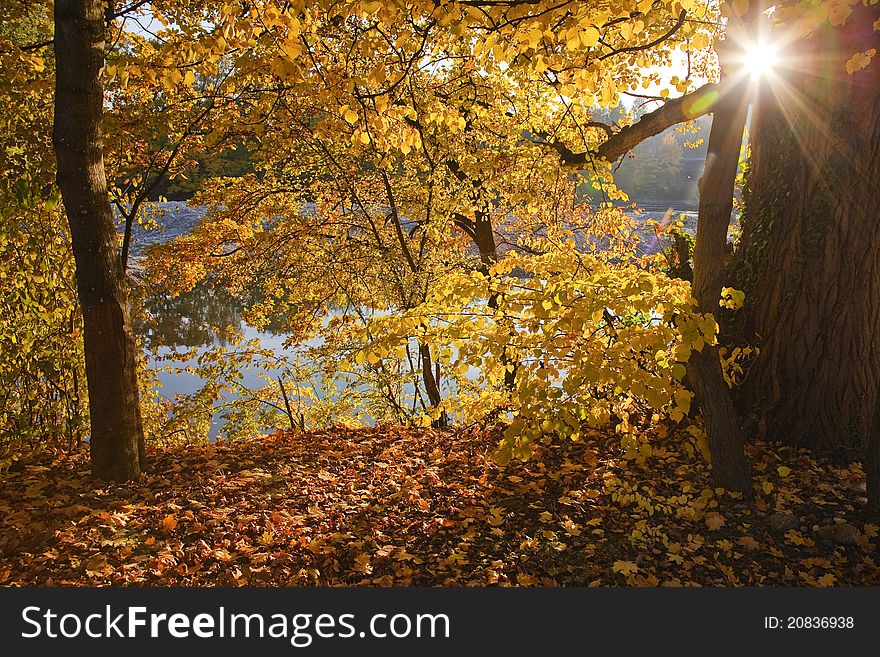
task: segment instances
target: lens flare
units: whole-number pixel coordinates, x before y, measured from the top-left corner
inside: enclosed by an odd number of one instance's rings
[[[770,72],[778,60],[778,50],[775,45],[768,43],[754,43],[746,52],[744,56],[744,64],[746,69],[753,79],[758,78]]]

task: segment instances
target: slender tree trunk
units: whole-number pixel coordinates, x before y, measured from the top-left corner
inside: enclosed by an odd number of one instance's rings
[[[55,0],[55,29],[56,83],[54,141],[57,158],[57,179],[70,226],[78,289],[84,324],[84,341],[91,424],[90,444],[93,474],[98,478],[122,481],[139,477],[145,462],[142,423],[138,395],[135,348],[129,321],[125,283],[118,251],[117,238],[109,202],[103,159],[101,126],[103,105],[103,91],[99,75],[104,62],[104,3],[100,0]]]
[[[748,107],[749,79],[735,71],[731,74],[723,62],[721,89],[722,96],[715,107],[703,176],[701,180],[697,232],[694,251],[693,290],[700,312],[717,316],[721,292],[725,278],[725,259],[727,251],[727,236],[731,215],[736,173]],[[751,491],[751,480],[744,452],[744,435],[726,383],[723,378],[717,345],[705,345],[701,351],[693,353],[688,364],[688,379],[694,390],[705,423],[711,459],[713,481],[720,487],[747,493]]]
[[[498,256],[492,221],[485,213],[478,211],[476,215],[476,221],[474,225],[474,241],[478,249],[481,261],[480,270],[488,278],[490,267],[497,262]],[[509,390],[514,390],[518,363],[504,354],[500,360],[505,367],[504,378],[504,385]],[[498,293],[492,293],[488,300],[488,306],[493,310],[498,309]]]
[[[435,370],[432,364],[432,359],[429,345],[420,343],[419,348],[423,381],[429,401],[434,408],[438,407],[442,401],[442,396],[440,390],[440,376],[439,363]],[[441,412],[440,417],[431,424],[436,428],[446,428],[448,425],[448,419],[445,412]]]
[[[744,414],[753,416],[761,433],[768,439],[822,451],[840,450],[852,458],[862,451],[874,416],[880,381],[880,107],[880,58],[875,57],[868,67],[850,76],[844,63],[855,53],[880,48],[880,34],[871,27],[880,15],[880,7],[856,7],[844,27],[824,27],[814,37],[792,46],[788,55],[793,67],[778,72],[761,94],[752,118],[752,149],[741,245],[736,255],[737,286],[747,293],[738,333],[761,349],[743,384],[739,401]]]

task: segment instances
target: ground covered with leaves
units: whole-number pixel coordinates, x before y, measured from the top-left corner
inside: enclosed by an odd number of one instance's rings
[[[384,427],[277,434],[240,442],[182,446],[151,452],[151,473],[128,485],[102,485],[90,478],[85,453],[61,458],[45,454],[3,475],[0,485],[0,585],[284,585],[545,585],[611,586],[878,585],[877,526],[864,520],[864,475],[857,465],[842,466],[813,460],[804,451],[759,445],[749,447],[757,495],[749,502],[710,487],[707,466],[683,450],[675,433],[656,441],[653,456],[642,465],[623,459],[615,436],[591,436],[587,443],[543,444],[530,462],[499,467],[491,457],[499,436],[480,430],[451,432]]]

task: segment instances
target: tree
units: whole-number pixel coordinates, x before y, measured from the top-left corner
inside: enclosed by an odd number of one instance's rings
[[[761,348],[745,382],[740,401],[744,413],[756,417],[760,433],[769,439],[822,451],[841,448],[857,455],[865,448],[880,384],[880,231],[880,196],[873,181],[880,179],[880,60],[870,58],[871,49],[880,49],[879,8],[855,6],[853,14],[817,27],[808,37],[790,43],[776,72],[765,80],[751,123],[751,151],[742,242],[733,265],[734,284],[747,293],[738,333]]]
[[[489,202],[504,210],[526,207],[537,186],[501,205],[497,199],[520,182],[514,175],[496,185],[489,175],[496,156],[526,146],[557,153],[565,164],[588,170],[597,181],[608,181],[610,165],[642,141],[677,123],[715,112],[710,164],[703,182],[694,289],[700,311],[714,323],[722,286],[741,278],[751,304],[745,311],[743,337],[758,337],[764,347],[747,381],[744,408],[769,397],[773,409],[757,409],[770,436],[805,434],[819,411],[826,444],[863,444],[878,385],[873,381],[875,321],[845,321],[839,291],[861,277],[871,279],[874,254],[845,264],[854,234],[873,239],[869,223],[854,220],[860,202],[876,217],[876,199],[863,184],[876,170],[876,88],[867,83],[874,69],[876,9],[860,9],[851,17],[855,0],[814,7],[782,2],[772,14],[778,32],[834,69],[831,76],[793,70],[786,85],[799,88],[793,103],[774,102],[769,87],[764,88],[756,106],[745,237],[733,268],[728,266],[726,237],[744,106],[744,82],[728,79],[693,89],[694,74],[713,69],[712,42],[724,34],[715,5],[675,2],[603,3],[519,1],[405,4],[373,2],[310,3],[265,1],[240,10],[235,4],[206,9],[195,3],[183,31],[215,55],[236,53],[232,89],[244,89],[251,136],[277,149],[276,164],[286,164],[294,141],[328,140],[321,157],[344,158],[337,183],[345,183],[351,170],[371,185],[370,199],[393,198],[388,189],[409,176],[409,190],[430,180],[438,191],[452,179],[471,207],[464,209],[450,193],[440,215],[473,232],[487,270],[494,256],[487,217],[467,214]],[[693,384],[700,394],[712,443],[731,457],[713,459],[718,481],[743,491],[748,488],[737,418],[721,379],[715,348],[711,344],[691,362]],[[425,124],[469,127],[470,116],[447,90],[405,93],[420,75],[430,83],[449,74],[441,86],[462,78],[499,91],[488,105],[496,124],[487,121],[461,146],[447,139],[442,160],[434,159]],[[670,62],[675,48],[688,52],[688,75],[668,81],[682,96],[670,100],[668,88],[650,99],[662,104],[630,126],[592,121],[592,105],[615,106],[624,92],[637,96],[659,76],[644,69]],[[414,281],[422,271],[406,261],[407,242],[426,226],[419,225],[401,241],[402,216],[419,216],[429,205],[413,194],[410,212],[382,212],[389,239],[404,247],[388,263]],[[545,85],[543,116],[524,117],[506,95],[511,80],[523,90],[530,84]],[[816,173],[815,160],[825,176],[847,170],[860,182],[842,198]],[[842,214],[827,239],[806,219],[833,206]],[[720,7],[736,29],[738,14],[758,15],[767,5],[737,1]],[[310,98],[316,112],[297,114],[287,133],[280,118],[290,119],[291,98]],[[834,356],[816,368],[805,367],[812,345],[828,343]],[[853,384],[839,379],[842,362],[852,364],[859,375]],[[794,303],[802,276],[809,276],[810,298]],[[728,29],[728,38],[747,42],[755,36],[747,30]],[[841,438],[840,425],[858,421],[851,442]],[[841,109],[822,109],[839,92],[849,101]],[[805,210],[774,193],[781,190],[805,200]],[[826,403],[818,395],[831,382],[838,398]],[[874,308],[871,290],[852,295]],[[430,165],[431,178],[423,175],[421,158],[444,166]],[[849,134],[837,118],[853,121],[857,130]],[[841,335],[830,335],[823,327],[836,321]],[[182,26],[186,10],[168,15]],[[829,91],[827,80],[843,81],[838,91]],[[782,269],[772,263],[778,253],[785,257]],[[485,102],[475,92],[473,113]],[[872,354],[856,364],[860,349]],[[299,184],[307,174],[301,170],[294,179]]]
[[[740,319],[739,338],[758,343],[762,351],[745,380],[741,408],[757,415],[762,433],[770,438],[821,449],[844,447],[868,448],[867,464],[876,463],[876,440],[866,441],[877,395],[877,303],[876,284],[878,195],[866,181],[877,179],[878,91],[876,83],[877,9],[846,1],[816,11],[793,2],[777,8],[772,17],[777,26],[770,38],[786,46],[788,67],[765,79],[757,99],[751,134],[751,157],[742,242],[734,260],[725,268],[725,252],[715,249],[713,269],[727,281],[745,289],[748,305]],[[553,144],[568,164],[583,165],[604,151],[612,161],[637,143],[671,125],[703,113],[723,111],[716,98],[701,103],[697,95],[714,92],[706,85],[644,116],[639,122],[612,133],[600,148],[578,154],[557,143]]]
[[[531,9],[530,3],[399,6],[397,3],[310,4],[308,11],[300,3],[277,4],[271,0],[236,11],[191,15],[182,29],[200,48],[213,48],[221,35],[229,53],[238,54],[230,89],[242,90],[242,118],[234,120],[259,141],[260,176],[218,186],[219,193],[207,198],[216,209],[198,236],[165,250],[168,264],[183,257],[189,261],[177,270],[189,281],[220,264],[240,288],[262,256],[268,283],[263,308],[276,310],[284,304],[314,324],[318,311],[344,295],[350,308],[367,303],[384,311],[414,311],[425,303],[447,267],[462,266],[461,255],[448,248],[461,242],[448,233],[453,224],[474,244],[479,258],[475,269],[485,278],[487,296],[470,300],[476,305],[488,303],[490,320],[511,325],[499,334],[478,344],[501,366],[506,392],[492,397],[497,403],[513,394],[549,399],[531,390],[532,384],[551,387],[558,370],[531,363],[517,391],[517,363],[507,354],[507,345],[534,354],[535,344],[517,346],[514,323],[526,321],[512,303],[503,303],[492,270],[499,260],[499,237],[511,244],[530,234],[547,235],[547,224],[557,217],[570,229],[579,212],[565,206],[575,179],[560,168],[549,140],[597,148],[600,154],[588,168],[603,201],[614,198],[608,162],[638,143],[654,117],[645,117],[637,132],[592,121],[594,103],[616,107],[621,92],[653,76],[639,70],[653,63],[665,61],[673,47],[708,41],[702,23],[685,21],[687,13],[678,6],[600,7],[589,2]],[[418,340],[423,387],[433,410],[440,410],[441,396],[432,364],[439,359],[422,339],[430,323],[419,321],[407,337]],[[624,317],[600,314],[588,321],[616,344],[619,321],[625,332],[652,314],[621,305]],[[651,384],[650,406],[657,408],[690,403],[687,394],[672,402],[656,391],[677,389],[678,381]],[[606,406],[615,389],[605,377],[612,371],[585,373]],[[563,269],[553,275],[586,276],[570,250],[556,264]],[[632,274],[631,264],[611,268],[610,276],[637,290],[649,280],[636,284],[622,282]],[[301,201],[310,198],[317,201],[315,217],[298,216]],[[662,378],[684,371],[660,354]],[[702,344],[703,326],[681,342],[684,353],[693,344]],[[559,248],[552,240],[529,246],[536,254]],[[368,365],[383,368],[385,352],[372,352]],[[623,362],[640,362],[647,357],[639,348]],[[695,95],[694,104],[713,94],[712,86]],[[686,104],[669,101],[689,119]],[[615,417],[629,416],[622,401]],[[544,402],[528,406],[535,416]]]
[[[83,318],[85,354],[91,422],[90,448],[93,474],[98,478],[122,481],[137,478],[145,467],[145,450],[137,381],[135,346],[131,330],[126,288],[113,217],[110,207],[102,149],[103,90],[100,75],[104,62],[105,34],[105,4],[99,0],[58,0],[55,4],[55,33],[56,83],[53,140],[57,157],[57,180],[68,219],[76,268],[77,290]]]
[[[50,8],[36,3],[7,3],[0,10],[0,122],[4,127],[0,134],[0,214],[0,402],[0,471],[31,451],[48,445],[74,447],[84,435],[87,423],[87,405],[81,399],[84,378],[80,318],[77,305],[69,235],[54,185],[55,159],[51,144],[53,63],[51,56],[52,17]]]
[[[694,252],[693,293],[700,311],[710,316],[717,316],[725,277],[725,260],[739,155],[749,102],[750,82],[748,73],[741,64],[743,45],[750,36],[750,23],[755,19],[753,10],[741,20],[735,17],[729,23],[725,40],[719,49],[721,68],[720,96],[713,109],[713,122],[708,141],[705,169],[700,184],[698,223]],[[692,355],[688,365],[688,375],[695,392],[706,427],[711,458],[713,480],[720,486],[748,494],[751,490],[751,480],[744,452],[745,438],[726,383],[723,378],[718,347],[712,343]]]

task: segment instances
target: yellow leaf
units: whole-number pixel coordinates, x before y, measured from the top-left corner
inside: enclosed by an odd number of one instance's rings
[[[847,73],[851,75],[862,69],[867,67],[870,63],[872,59],[876,54],[876,49],[872,48],[864,52],[854,54],[846,63],[845,65]]]
[[[763,482],[761,485],[762,489],[765,494],[770,494],[773,490],[774,488],[772,483],[768,482]]]
[[[580,40],[581,44],[587,47],[592,47],[598,44],[601,35],[600,34],[599,30],[592,26],[590,26],[581,31],[580,36]]]
[[[299,57],[302,53],[302,47],[298,42],[294,41],[288,41],[281,46],[281,50],[284,55],[291,61]]]
[[[822,587],[828,587],[832,586],[836,583],[837,579],[835,575],[831,573],[827,573],[817,579],[817,584]]]
[[[495,527],[499,526],[504,523],[502,516],[503,510],[499,507],[491,507],[489,510],[489,516],[487,516],[487,521],[491,526]]]
[[[553,517],[551,513],[547,512],[542,512],[539,517],[540,521],[544,523],[548,523],[552,521]]]
[[[369,14],[373,14],[382,8],[383,2],[379,0],[365,0],[361,2],[361,7],[363,11]]]
[[[563,524],[564,529],[565,527],[566,532],[574,536],[578,536],[583,532],[578,524],[573,522],[572,520],[568,519]]]
[[[357,123],[358,119],[357,113],[353,110],[349,108],[346,108],[344,114],[344,118],[348,123],[353,124]]]
[[[791,468],[784,466],[778,466],[777,471],[781,477],[787,477],[791,472]]]
[[[626,576],[634,574],[639,570],[637,565],[635,563],[628,561],[623,561],[619,560],[615,561],[612,567],[613,572],[620,573]]]
[[[542,31],[538,28],[533,28],[528,35],[528,39],[529,47],[536,48],[540,43],[543,37]]]
[[[833,2],[828,4],[828,18],[831,25],[837,26],[841,26],[845,24],[848,18],[852,13],[851,3],[845,2]]]

